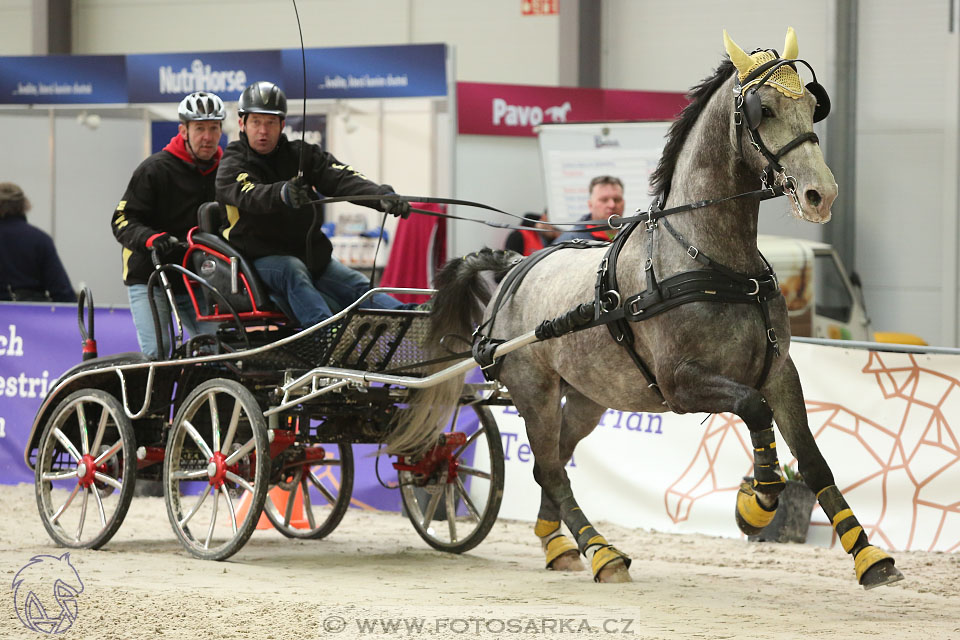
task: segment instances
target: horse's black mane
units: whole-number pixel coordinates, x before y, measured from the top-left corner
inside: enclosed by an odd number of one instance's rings
[[[668,190],[676,167],[676,163],[687,136],[709,100],[716,90],[730,78],[734,69],[733,63],[727,58],[722,61],[713,74],[691,89],[687,95],[690,101],[676,121],[671,126],[667,134],[667,142],[660,160],[650,179],[651,192],[657,195]]]

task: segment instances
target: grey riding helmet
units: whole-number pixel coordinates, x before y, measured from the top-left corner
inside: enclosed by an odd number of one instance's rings
[[[238,103],[238,113],[241,118],[250,113],[259,113],[279,116],[281,119],[285,119],[287,108],[287,100],[283,91],[274,83],[267,81],[260,81],[248,85],[241,94]]]
[[[222,100],[215,94],[201,91],[192,93],[185,97],[178,106],[178,114],[180,122],[217,120],[222,122],[226,117],[226,109]]]

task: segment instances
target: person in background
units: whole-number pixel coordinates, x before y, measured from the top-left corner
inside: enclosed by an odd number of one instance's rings
[[[617,177],[606,175],[594,177],[589,184],[588,213],[580,219],[581,224],[571,231],[561,234],[554,242],[561,242],[575,239],[610,240],[616,235],[616,229],[611,229],[607,223],[609,217],[615,215],[622,216],[624,209],[624,189],[622,181]]]
[[[14,183],[3,181],[0,185],[0,300],[15,301],[75,302],[77,298],[51,237],[47,233],[25,221],[31,206],[22,189]]]
[[[518,229],[511,232],[507,237],[505,244],[505,250],[511,250],[526,256],[550,244],[559,234],[556,228],[547,222],[547,214],[544,210],[544,214],[526,213],[522,226],[532,229]],[[533,231],[538,228],[543,231]]]
[[[334,315],[327,297],[342,307],[348,306],[368,291],[370,284],[366,276],[342,264],[332,257],[332,243],[316,226],[314,236],[308,238],[314,221],[314,208],[308,205],[321,193],[325,196],[358,195],[395,195],[392,187],[375,183],[354,168],[343,163],[317,145],[289,139],[282,133],[287,109],[285,93],[273,82],[261,81],[247,86],[238,102],[240,139],[228,144],[217,177],[217,198],[225,207],[229,226],[222,232],[226,239],[253,262],[260,276],[271,292],[282,298],[302,327],[309,327]],[[363,204],[403,218],[410,214],[410,203],[394,199],[383,199]],[[388,309],[415,308],[385,294],[377,294],[366,302],[367,308]],[[301,149],[304,157],[303,175],[300,166]]]
[[[123,278],[127,290],[141,351],[154,360],[169,353],[170,310],[161,286],[154,287],[154,295],[161,321],[162,345],[158,343],[147,291],[147,281],[154,269],[150,250],[156,250],[162,262],[181,264],[185,251],[180,242],[197,222],[197,210],[202,203],[215,200],[215,175],[223,152],[219,145],[223,121],[226,116],[225,106],[217,95],[206,92],[194,92],[185,97],[178,106],[179,125],[178,132],[163,149],[144,160],[135,170],[124,194],[112,216],[111,228],[122,249]],[[194,308],[180,276],[170,275],[180,318],[190,336],[215,330],[215,324],[197,322]]]

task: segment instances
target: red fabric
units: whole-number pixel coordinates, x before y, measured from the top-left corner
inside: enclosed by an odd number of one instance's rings
[[[380,286],[389,287],[431,288],[433,275],[446,260],[446,219],[415,213],[408,217],[399,221],[389,260],[381,279]],[[412,207],[446,214],[446,205],[412,202]],[[398,294],[394,296],[404,302],[425,302],[429,296],[419,295]]]
[[[178,133],[170,141],[163,150],[190,164],[197,165],[195,160],[186,146],[184,138]],[[212,161],[212,165],[205,169],[197,167],[202,175],[208,175],[213,172],[216,171],[223,153],[223,149],[218,146]]]
[[[528,256],[534,252],[543,248],[544,246],[542,235],[537,232],[529,230],[521,229],[520,232],[523,237],[524,246],[523,251],[523,256]]]

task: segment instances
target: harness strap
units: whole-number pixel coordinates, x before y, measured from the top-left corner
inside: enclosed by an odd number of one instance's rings
[[[593,248],[606,246],[606,243],[581,239],[576,239],[552,245],[533,253],[520,261],[510,270],[500,286],[499,292],[492,306],[489,318],[478,326],[473,335],[472,355],[480,366],[487,381],[494,381],[498,376],[504,358],[494,359],[495,349],[505,341],[489,337],[497,316],[501,308],[514,293],[531,269],[544,258],[558,250],[566,248]]]

